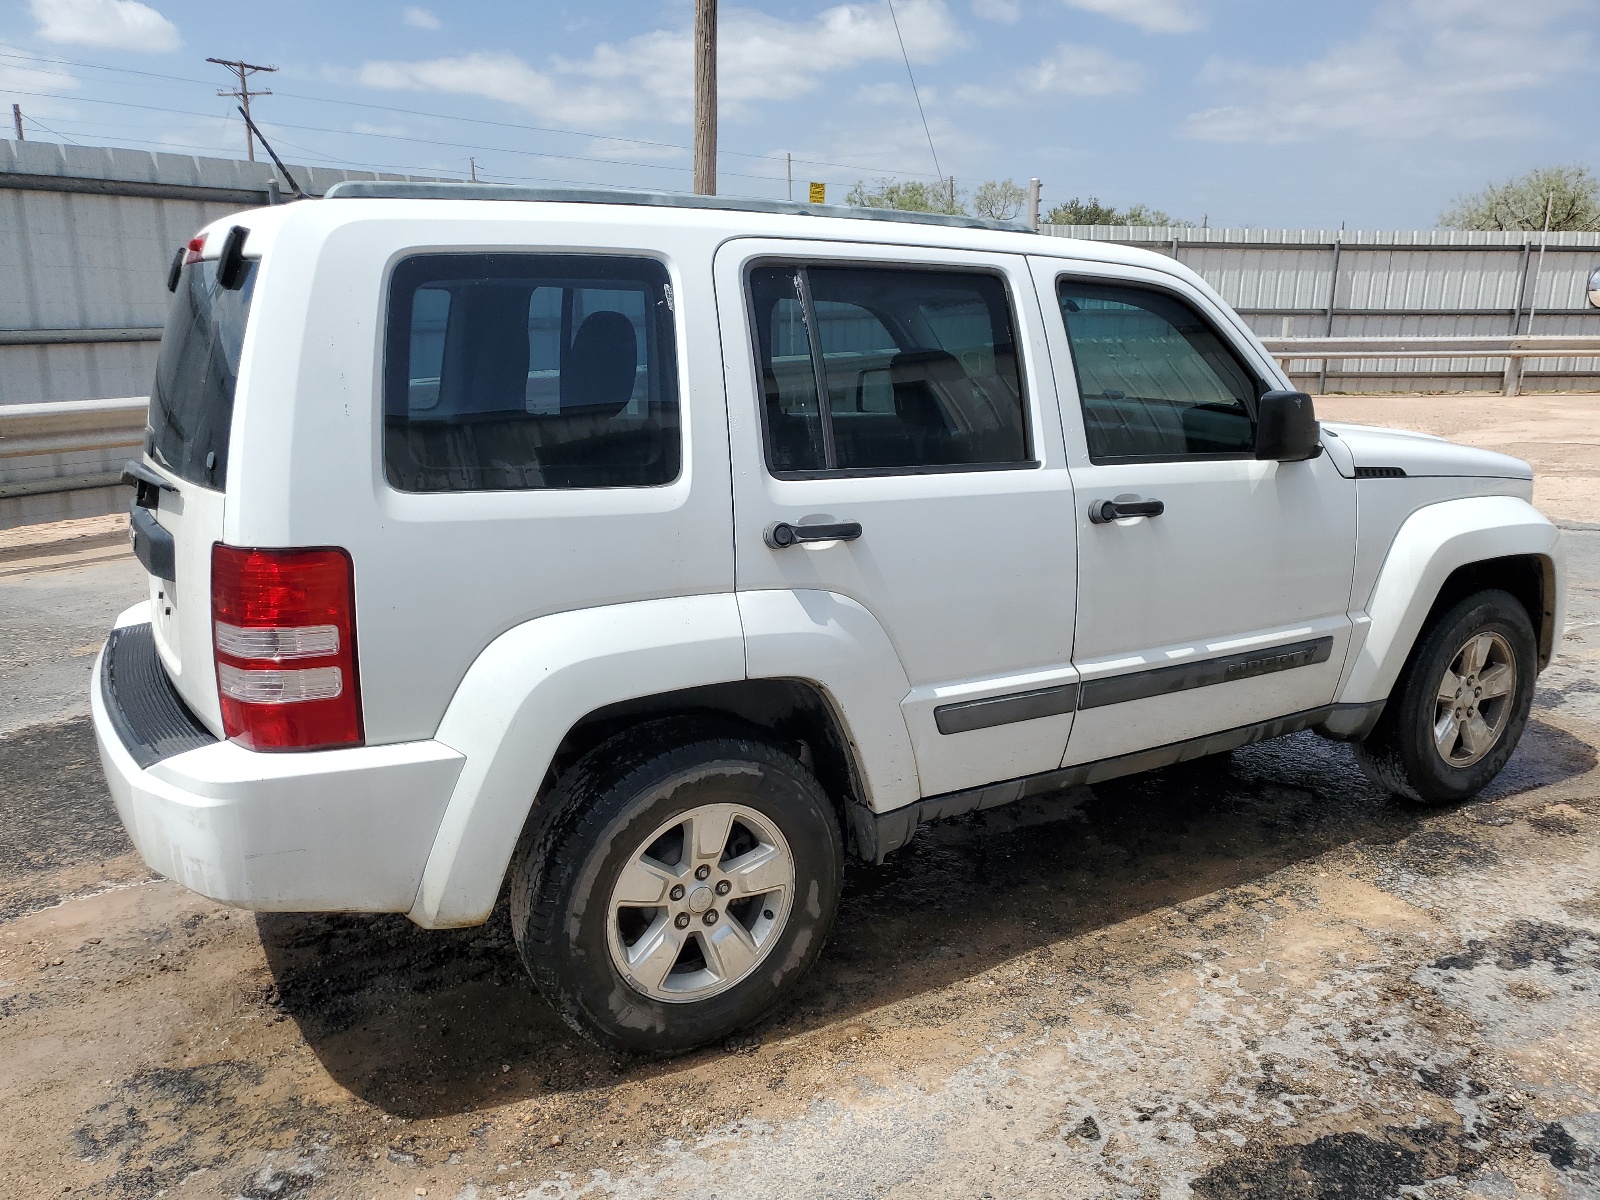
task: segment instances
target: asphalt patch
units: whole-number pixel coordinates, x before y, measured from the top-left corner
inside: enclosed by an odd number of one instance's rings
[[[132,845],[117,816],[105,784],[90,720],[86,716],[59,723],[33,726],[0,737],[0,879],[0,922],[58,902],[64,897],[57,877],[67,869],[105,861],[132,851]]]
[[[1425,1125],[1417,1129],[1389,1127],[1380,1138],[1359,1131],[1333,1132],[1308,1143],[1277,1146],[1248,1146],[1192,1181],[1192,1194],[1201,1200],[1365,1200],[1396,1195],[1401,1187],[1418,1185],[1455,1172],[1457,1162],[1456,1143],[1461,1131],[1446,1126]]]

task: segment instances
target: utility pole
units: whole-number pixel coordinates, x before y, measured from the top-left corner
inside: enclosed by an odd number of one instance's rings
[[[696,0],[695,39],[695,113],[693,185],[695,194],[716,195],[717,105],[717,0]]]
[[[476,165],[475,158],[469,156],[470,174],[471,182],[478,182],[476,171]]]
[[[273,94],[269,89],[251,90],[247,81],[249,76],[259,72],[273,73],[279,69],[275,67],[252,64],[239,60],[223,60],[219,58],[207,58],[207,62],[223,66],[235,72],[238,77],[238,90],[218,90],[218,96],[237,98],[241,102],[246,119],[247,154],[250,162],[255,162],[254,136],[250,128],[250,101],[253,96],[263,96]]]
[[[12,108],[12,112],[16,136],[16,140],[21,141],[25,140],[21,109],[19,103],[13,103]]]
[[[792,202],[793,198],[792,157],[792,152],[786,152],[787,199]]]
[[[1040,229],[1041,180],[1035,177],[1030,179],[1028,190],[1028,225],[1036,232]]]

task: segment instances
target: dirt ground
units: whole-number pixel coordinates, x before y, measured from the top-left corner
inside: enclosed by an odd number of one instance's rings
[[[1565,525],[1573,576],[1564,658],[1545,675],[1524,745],[1485,798],[1457,809],[1419,811],[1378,796],[1341,746],[1305,734],[1172,769],[926,828],[884,867],[851,867],[839,925],[818,969],[771,1020],[734,1042],[665,1063],[615,1057],[573,1037],[525,985],[502,911],[483,929],[428,933],[398,917],[261,915],[229,910],[148,875],[110,815],[86,719],[76,714],[0,734],[0,1094],[9,1100],[0,1146],[0,1195],[130,1197],[889,1197],[1503,1197],[1600,1195],[1600,537],[1600,491],[1540,494]],[[1528,400],[1325,398],[1324,417],[1433,429],[1540,461],[1600,433],[1574,397]],[[115,560],[0,576],[0,611],[88,613],[130,603]],[[53,671],[81,635],[64,632]]]

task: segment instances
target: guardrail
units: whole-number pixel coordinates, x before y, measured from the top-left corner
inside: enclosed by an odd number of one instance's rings
[[[0,329],[0,346],[26,346],[123,342],[159,342],[164,328],[156,327],[26,329]]]
[[[1291,361],[1320,360],[1325,366],[1328,360],[1422,359],[1505,358],[1502,392],[1509,397],[1519,394],[1523,363],[1526,359],[1600,357],[1600,337],[1563,335],[1501,335],[1497,336],[1329,337],[1261,338],[1263,344],[1287,374]]]
[[[114,485],[120,480],[120,458],[135,456],[142,444],[149,398],[145,396],[102,400],[55,402],[0,406],[0,499]],[[62,456],[61,470],[12,481],[5,477],[18,468],[26,468],[41,456]],[[84,471],[84,458],[97,454],[112,460]]]
[[[143,442],[148,397],[10,405],[0,405],[0,499],[108,486],[119,482],[121,458],[134,456]],[[1503,336],[1262,338],[1265,347],[1287,371],[1293,361],[1501,358],[1506,362],[1502,388],[1507,396],[1518,395],[1522,364],[1529,359],[1600,358],[1600,337],[1594,336]],[[60,470],[43,474],[22,470],[32,478],[7,479],[31,460],[47,455],[63,456]],[[96,454],[104,456],[96,469],[84,470],[84,457]]]

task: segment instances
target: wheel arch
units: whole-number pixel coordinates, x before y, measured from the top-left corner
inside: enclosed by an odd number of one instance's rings
[[[628,724],[671,715],[695,714],[731,718],[807,757],[839,809],[844,837],[853,845],[872,824],[861,819],[866,806],[893,809],[917,799],[915,764],[899,703],[909,688],[893,646],[870,612],[842,598],[808,591],[677,597],[554,614],[507,629],[477,657],[456,691],[435,738],[466,758],[440,822],[409,917],[426,928],[478,925],[491,913],[530,813],[560,768]]]
[[[1538,651],[1538,667],[1541,672],[1553,658],[1556,640],[1557,573],[1554,561],[1548,554],[1524,553],[1466,563],[1456,568],[1443,583],[1421,626],[1422,631],[1431,628],[1440,615],[1468,596],[1481,591],[1495,589],[1506,591],[1522,604],[1534,626]]]
[[[1424,630],[1441,613],[1472,592],[1497,587],[1515,596],[1526,608],[1538,634],[1538,669],[1546,667],[1557,649],[1564,612],[1565,565],[1558,529],[1527,502],[1515,497],[1475,497],[1429,505],[1412,514],[1394,537],[1364,613],[1356,616],[1366,633],[1352,654],[1339,697],[1340,703],[1368,703],[1386,700]]]
[[[669,717],[703,718],[710,727],[739,728],[788,752],[814,773],[833,805],[847,847],[856,852],[850,809],[864,804],[866,789],[861,762],[838,707],[819,682],[802,678],[748,678],[637,697],[596,708],[575,722],[557,747],[538,793],[541,799],[565,770],[595,747],[635,726]]]

